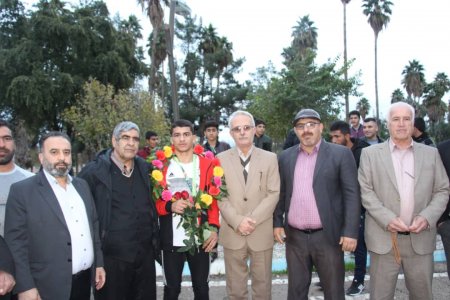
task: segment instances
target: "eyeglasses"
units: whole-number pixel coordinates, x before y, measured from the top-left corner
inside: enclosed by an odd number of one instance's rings
[[[14,141],[14,138],[11,136],[7,135],[5,136],[1,136],[0,139],[1,140],[5,143],[9,143]]]
[[[254,128],[254,126],[249,125],[245,125],[243,126],[237,126],[233,128],[231,128],[231,132],[235,133],[239,133],[243,130],[245,132],[247,132]]]
[[[304,130],[305,128],[308,129],[313,129],[319,124],[321,123],[318,122],[307,122],[309,123],[299,124],[295,125],[295,128],[298,130]]]
[[[119,140],[122,140],[127,143],[129,142],[138,143],[140,142],[140,138],[138,137],[131,137],[127,135],[124,135],[120,137]]]

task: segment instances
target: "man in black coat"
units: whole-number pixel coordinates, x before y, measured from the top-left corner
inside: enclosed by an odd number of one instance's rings
[[[158,254],[157,250],[158,230],[156,210],[152,197],[152,190],[150,185],[149,166],[142,158],[137,156],[139,144],[139,127],[134,123],[127,121],[118,124],[113,131],[112,140],[112,149],[102,151],[96,158],[85,166],[78,176],[87,181],[93,195],[100,222],[100,231],[106,271],[108,278],[104,288],[96,292],[95,298],[101,300],[132,299],[137,300],[156,299],[155,258]]]
[[[443,244],[447,262],[447,272],[450,273],[450,212],[450,198],[446,208],[446,209],[438,221],[437,225],[438,229],[437,229],[441,237]],[[450,178],[450,139],[439,144],[437,147],[445,168],[447,174]]]
[[[14,274],[14,262],[11,254],[2,236],[0,236],[0,300],[6,300],[10,299],[10,293],[15,285],[15,281],[13,276]]]

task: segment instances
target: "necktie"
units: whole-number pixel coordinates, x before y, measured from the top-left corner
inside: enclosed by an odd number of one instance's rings
[[[250,160],[251,156],[249,156],[245,161],[241,158],[240,157],[241,164],[243,167],[243,173],[245,182],[246,184],[247,180],[248,173],[246,169],[246,167]]]

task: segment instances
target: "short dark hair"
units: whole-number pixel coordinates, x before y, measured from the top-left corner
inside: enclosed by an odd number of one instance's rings
[[[193,123],[188,120],[184,119],[179,119],[175,121],[174,121],[171,126],[170,133],[172,136],[173,130],[174,128],[179,127],[189,127],[192,134],[195,134],[194,130],[194,126]]]
[[[266,125],[266,124],[263,120],[259,119],[255,119],[255,126],[257,126],[261,124]]]
[[[360,112],[356,110],[352,110],[354,111],[350,111],[348,117],[349,115],[349,117],[353,115],[357,115],[359,119],[360,118],[361,118]]]
[[[362,121],[367,122],[373,122],[377,123],[377,122],[376,118],[372,117],[368,117],[366,118]]]
[[[5,120],[0,119],[0,127],[6,127],[12,132],[13,132],[13,128],[11,124],[12,123],[10,123]]]
[[[154,136],[156,136],[157,138],[158,134],[156,132],[152,131],[147,131],[145,134],[145,139],[147,140]]]
[[[219,125],[216,121],[212,120],[207,120],[209,121],[206,121],[204,126],[204,130],[208,129],[206,128],[215,127],[217,130],[219,126]]]
[[[59,131],[51,131],[42,135],[39,142],[39,151],[42,152],[43,146],[45,142],[48,138],[55,137],[61,137],[65,139],[71,144],[71,142],[70,138],[66,133]]]
[[[346,122],[339,120],[338,120],[334,122],[330,125],[330,132],[333,131],[339,130],[342,134],[347,135],[345,134],[350,134],[350,125]]]
[[[414,120],[414,127],[420,131],[420,132],[424,133],[426,130],[426,125],[424,119],[420,117],[416,117]]]

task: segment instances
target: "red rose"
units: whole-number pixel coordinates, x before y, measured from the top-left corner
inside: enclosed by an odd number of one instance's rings
[[[215,196],[219,195],[220,191],[220,189],[215,186],[210,186],[208,193],[213,196]]]
[[[220,162],[218,158],[214,158],[213,160],[212,158],[212,165],[215,166],[220,166]]]
[[[187,191],[183,190],[181,193],[181,195],[182,199],[186,200],[189,199],[189,193]]]
[[[182,198],[182,194],[180,192],[176,192],[174,195],[175,199],[178,200]]]
[[[194,148],[194,153],[198,155],[202,154],[204,152],[204,148],[199,144],[196,144]]]
[[[165,160],[165,156],[164,151],[160,150],[157,150],[155,153],[156,156],[158,160],[162,161]]]

